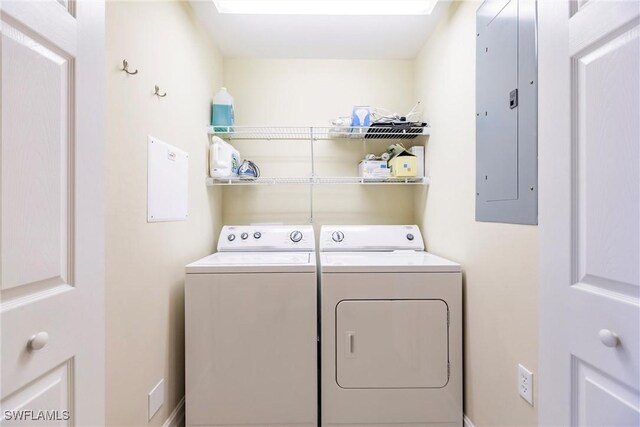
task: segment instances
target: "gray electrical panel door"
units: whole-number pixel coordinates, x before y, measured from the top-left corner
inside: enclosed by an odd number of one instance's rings
[[[476,77],[476,220],[480,221],[531,224],[537,224],[537,63],[536,40],[536,5],[534,0],[486,0],[477,10]]]

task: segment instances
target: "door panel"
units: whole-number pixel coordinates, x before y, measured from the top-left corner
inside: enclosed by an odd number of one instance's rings
[[[11,25],[18,26],[32,38],[36,38],[50,45],[55,46],[72,58],[76,58],[78,54],[78,47],[80,43],[78,36],[79,22],[69,11],[70,7],[66,8],[54,0],[35,0],[31,1],[17,0],[2,0],[2,21]],[[81,16],[83,11],[89,11],[85,5],[80,8]],[[103,49],[99,45],[94,45],[93,49]],[[78,1],[74,1],[69,4],[77,5]],[[99,1],[96,6],[101,6]],[[91,35],[87,33],[85,37]]]
[[[12,107],[2,109],[2,225],[2,291],[13,288],[12,293],[4,292],[4,298],[14,296],[18,287],[32,285],[41,290],[45,287],[70,282],[71,247],[70,230],[74,229],[71,214],[73,210],[69,174],[74,151],[69,126],[73,119],[73,82],[70,78],[73,71],[70,60],[57,53],[55,47],[46,46],[34,40],[19,30],[5,23],[2,30],[3,80],[2,103]],[[22,295],[30,291],[23,288]]]
[[[29,426],[34,424],[33,420],[22,417],[19,411],[33,411],[33,418],[48,426],[68,426],[73,425],[71,418],[71,410],[72,406],[71,397],[73,393],[71,376],[72,366],[71,360],[63,364],[38,378],[6,398],[3,402],[3,412],[6,419],[2,426]],[[6,417],[6,411],[10,411],[10,417]]]
[[[576,227],[577,252],[573,255],[577,263],[578,276],[575,281],[620,294],[638,300],[640,263],[631,261],[640,259],[640,188],[638,163],[640,134],[637,122],[640,114],[639,55],[639,27],[636,23],[620,35],[600,43],[595,43],[573,59],[576,64],[573,74],[577,105],[573,110],[574,120],[577,124],[576,146],[577,158],[574,194],[578,197],[573,220]]]
[[[640,409],[637,404],[639,397],[637,391],[621,383],[611,376],[576,358],[572,359],[572,364],[575,375],[572,392],[577,403],[576,412],[577,425],[584,426],[600,426],[604,427],[615,426],[640,426]]]
[[[448,308],[443,300],[351,300],[340,302],[336,307],[336,351],[335,355],[338,386],[344,388],[442,388],[448,383]]]

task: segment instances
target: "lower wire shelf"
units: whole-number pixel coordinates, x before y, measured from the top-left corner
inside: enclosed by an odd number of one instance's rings
[[[430,181],[430,177],[385,178],[375,179],[371,178],[353,177],[270,177],[248,178],[240,178],[236,177],[230,178],[212,178],[208,177],[206,182],[207,186],[230,185],[271,185],[286,184],[319,185],[348,184],[357,185],[429,185]]]

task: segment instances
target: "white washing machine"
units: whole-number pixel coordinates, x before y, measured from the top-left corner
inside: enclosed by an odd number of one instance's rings
[[[462,322],[461,269],[458,264],[425,252],[420,230],[416,225],[404,226],[323,226],[320,233],[321,355],[321,421],[323,426],[461,426],[463,421],[462,367]]]
[[[224,226],[219,239],[218,252],[186,266],[185,306],[186,396],[186,425],[191,426],[317,426],[317,282],[314,232],[311,226]]]

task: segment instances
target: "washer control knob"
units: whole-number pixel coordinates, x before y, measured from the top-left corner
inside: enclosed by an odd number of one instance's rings
[[[248,237],[248,233],[244,232],[241,235],[242,240],[246,240]]]
[[[406,237],[409,241],[413,241],[414,239],[414,235],[410,233],[406,235]]]
[[[332,240],[335,242],[342,242],[344,238],[344,233],[340,231],[336,231],[332,233]]]
[[[254,238],[256,239],[260,239],[261,237],[261,233],[259,232],[255,232],[253,235]]]
[[[290,234],[290,238],[292,242],[296,243],[301,241],[303,237],[303,235],[301,231],[295,230]]]
[[[236,237],[235,234],[229,234],[227,238],[230,242],[234,241]]]

